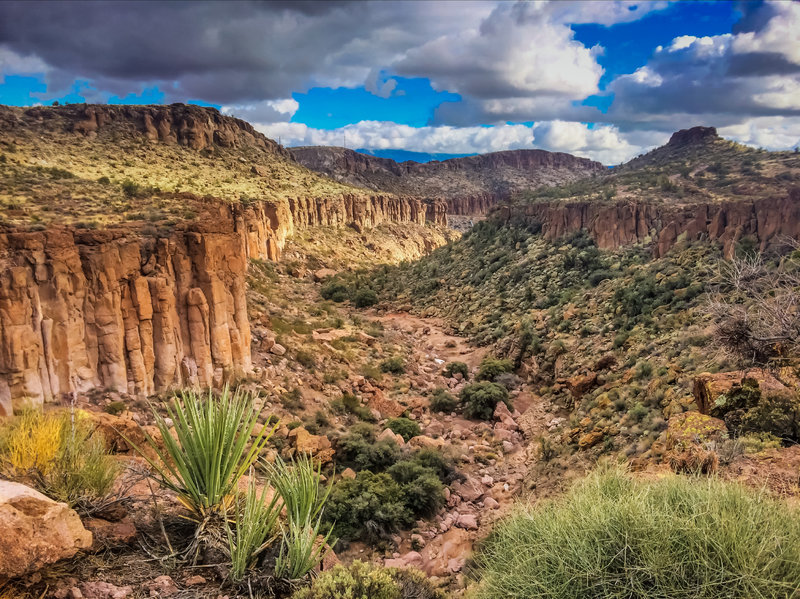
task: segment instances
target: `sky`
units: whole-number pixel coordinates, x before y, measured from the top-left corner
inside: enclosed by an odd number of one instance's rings
[[[123,103],[198,103],[250,121],[257,129],[286,145],[340,145],[377,154],[420,159],[524,148],[569,152],[614,166],[667,141],[672,131],[698,125],[717,127],[722,136],[758,147],[786,149],[800,145],[800,3],[787,0],[771,2],[474,1],[327,1],[117,2],[0,2],[0,103],[23,106],[58,102]]]

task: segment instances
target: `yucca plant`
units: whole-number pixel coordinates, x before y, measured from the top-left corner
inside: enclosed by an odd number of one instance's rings
[[[213,516],[229,513],[238,481],[257,459],[259,453],[277,427],[277,423],[269,432],[267,423],[253,436],[259,414],[251,394],[238,390],[232,393],[227,385],[218,396],[211,390],[203,394],[190,390],[182,391],[165,410],[174,424],[174,438],[166,419],[153,408],[155,423],[162,439],[163,447],[144,430],[145,437],[157,460],[139,451],[155,471],[159,483],[174,492],[198,522],[204,522]]]
[[[283,499],[287,515],[287,522],[283,529],[283,537],[281,549],[275,565],[275,575],[295,580],[304,577],[321,562],[330,549],[332,530],[320,538],[320,531],[324,507],[332,489],[332,482],[322,489],[321,482],[321,463],[315,463],[310,456],[304,454],[287,463],[278,456],[274,463],[266,465],[272,485]]]
[[[332,531],[328,532],[326,536],[320,539],[321,516],[313,526],[297,524],[289,520],[287,524],[283,529],[283,541],[280,552],[275,565],[275,573],[277,577],[295,580],[303,578],[322,561],[330,550],[330,545],[329,541]]]
[[[315,463],[311,457],[305,453],[287,463],[278,456],[273,464],[265,464],[271,483],[283,499],[289,521],[302,526],[309,526],[321,512],[332,489],[332,479],[324,490],[321,486],[321,463]]]
[[[252,472],[246,492],[238,503],[234,522],[235,526],[232,531],[230,524],[226,527],[228,538],[230,556],[232,561],[230,576],[233,581],[237,582],[242,580],[249,569],[253,566],[261,552],[280,536],[276,532],[278,520],[283,507],[279,493],[274,493],[270,501],[267,501],[269,486],[265,485],[259,493]]]

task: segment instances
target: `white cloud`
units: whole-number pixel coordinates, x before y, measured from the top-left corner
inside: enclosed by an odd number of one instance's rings
[[[475,126],[467,127],[437,126],[415,127],[388,122],[363,121],[336,129],[324,130],[311,128],[301,123],[283,123],[257,124],[256,128],[269,137],[280,140],[286,146],[318,145],[344,146],[351,148],[396,149],[434,153],[482,153],[513,149],[536,148],[564,152],[597,160],[606,164],[618,164],[644,151],[644,147],[632,144],[613,126],[599,125],[592,128],[585,124],[560,121],[540,122],[531,127],[520,124],[511,125],[507,124],[488,127]]]
[[[285,121],[292,117],[299,107],[299,103],[295,100],[290,98],[275,100],[267,100],[246,104],[226,106],[222,106],[221,113],[234,116],[250,122],[267,123]]]
[[[800,4],[793,2],[776,2],[772,7],[775,13],[764,28],[758,31],[752,31],[740,33],[734,38],[732,46],[733,51],[738,54],[751,53],[775,53],[783,56],[795,64],[800,64],[800,44],[797,39],[800,34]]]
[[[800,145],[800,118],[768,117],[761,117],[747,120],[738,124],[720,128],[717,132],[722,136],[755,147],[761,147],[772,150],[783,150],[792,149]]]

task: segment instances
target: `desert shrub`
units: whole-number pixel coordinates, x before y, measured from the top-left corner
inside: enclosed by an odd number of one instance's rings
[[[712,478],[672,476],[654,482],[638,480],[618,470],[594,472],[558,500],[519,507],[514,514],[499,525],[477,557],[483,579],[477,596],[482,599],[509,599],[542,596],[558,598],[668,598],[791,597],[800,579],[800,510],[758,491]]]
[[[483,382],[466,385],[461,391],[459,396],[463,409],[464,415],[468,418],[475,418],[485,420],[490,420],[498,403],[502,402],[511,407],[511,403],[507,389],[501,385],[485,381]]]
[[[463,362],[458,361],[454,361],[447,364],[444,369],[444,375],[448,377],[452,377],[456,374],[459,373],[464,377],[464,381],[468,379],[469,370],[467,364]]]
[[[309,351],[303,350],[297,350],[295,353],[295,360],[307,369],[313,369],[316,365],[316,359],[313,354]]]
[[[415,421],[408,418],[400,417],[389,419],[386,424],[387,428],[400,435],[407,443],[411,438],[421,434],[421,430],[419,424]]]
[[[156,478],[161,485],[174,492],[198,521],[204,521],[213,515],[229,511],[232,494],[243,474],[250,468],[276,428],[277,424],[269,431],[266,423],[258,430],[257,423],[259,413],[250,394],[238,390],[232,393],[227,385],[218,396],[211,390],[204,394],[189,390],[181,392],[165,410],[174,425],[174,438],[171,427],[159,412],[153,409],[155,424],[161,435],[163,447],[144,430],[145,437],[156,459],[138,449],[154,470]]]
[[[783,392],[771,392],[765,393],[759,402],[742,415],[740,433],[769,433],[786,441],[800,442],[800,398],[796,392],[785,391]]]
[[[334,278],[329,280],[321,286],[320,290],[321,298],[339,303],[348,300],[350,296],[349,288],[339,280]]]
[[[361,400],[355,395],[351,393],[343,393],[342,398],[337,403],[331,402],[335,409],[340,406],[340,410],[353,415],[366,422],[371,422],[375,420],[371,412],[366,406],[362,405]]]
[[[499,359],[492,356],[486,356],[481,363],[476,378],[477,381],[494,381],[499,375],[513,371],[513,364],[511,360],[505,359]]]
[[[342,479],[335,484],[328,500],[325,515],[326,520],[332,524],[334,533],[340,538],[348,540],[358,538],[370,540],[380,540],[399,528],[407,528],[413,524],[414,516],[406,507],[403,489],[389,474],[360,471],[354,479]]]
[[[311,586],[300,590],[293,595],[293,599],[338,599],[342,598],[355,599],[400,599],[400,593],[391,575],[389,570],[355,560],[349,567],[338,563],[333,569],[322,573],[315,580]]]
[[[355,307],[362,308],[372,306],[378,303],[378,296],[372,289],[363,287],[354,293],[353,300]]]
[[[640,422],[648,415],[649,411],[644,405],[640,403],[636,403],[629,411],[628,413],[631,419],[635,422]]]
[[[442,482],[451,482],[455,477],[455,467],[452,459],[448,458],[440,451],[429,448],[417,450],[411,457],[411,460],[433,471]]]
[[[337,463],[342,467],[350,467],[357,471],[361,470],[382,471],[394,464],[400,459],[401,451],[397,444],[390,440],[376,441],[373,428],[368,426],[355,426],[346,434],[337,440],[336,451]]]
[[[416,517],[433,515],[444,502],[443,485],[434,471],[415,460],[403,460],[388,468],[387,473],[401,486],[405,508]]]
[[[444,388],[436,388],[433,393],[430,400],[430,409],[435,412],[444,412],[449,413],[454,411],[458,405],[455,397]]]
[[[137,197],[142,194],[142,190],[141,186],[137,183],[129,179],[125,179],[121,184],[121,188],[124,194],[129,197]]]
[[[0,430],[0,470],[6,477],[30,481],[43,493],[56,500],[65,502],[82,513],[89,514],[105,504],[111,495],[113,484],[120,470],[119,463],[108,453],[103,435],[79,412],[56,412],[45,414],[38,410],[29,410],[13,419]]]
[[[759,453],[765,450],[770,449],[780,448],[782,445],[781,439],[770,433],[765,433],[752,433],[741,437],[735,441],[740,443],[743,449],[744,453],[752,454]]]
[[[412,569],[383,568],[357,560],[348,566],[338,564],[328,571],[321,573],[314,581],[312,585],[296,592],[291,599],[444,599],[444,595],[436,589],[422,572]]]
[[[405,363],[402,357],[396,356],[382,361],[380,364],[380,372],[398,375],[405,373]]]

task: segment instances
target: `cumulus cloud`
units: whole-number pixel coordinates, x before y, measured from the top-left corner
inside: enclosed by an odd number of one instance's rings
[[[332,130],[315,129],[300,123],[279,123],[259,124],[255,127],[269,137],[280,140],[286,146],[322,145],[377,149],[397,149],[433,153],[482,153],[513,149],[542,149],[565,152],[594,159],[607,164],[617,164],[633,157],[644,150],[644,146],[638,146],[625,139],[615,127],[606,125],[592,127],[579,123],[559,121],[537,123],[533,126],[518,124],[507,124],[489,127],[476,126],[466,127],[440,126],[413,127],[389,122],[364,121]]]
[[[742,125],[751,120],[766,117],[800,117],[800,53],[796,33],[800,28],[800,3],[777,3],[760,6],[758,18],[749,19],[751,29],[717,36],[698,37],[686,35],[677,37],[667,46],[657,48],[649,62],[632,73],[617,77],[608,87],[616,96],[607,117],[625,128],[646,127],[667,130],[698,124],[732,127]]]
[[[295,113],[298,109],[299,105],[297,101],[291,98],[276,100],[265,100],[257,102],[227,106],[223,106],[221,111],[225,114],[235,116],[249,122],[258,123],[270,123],[284,121],[288,121]]]

